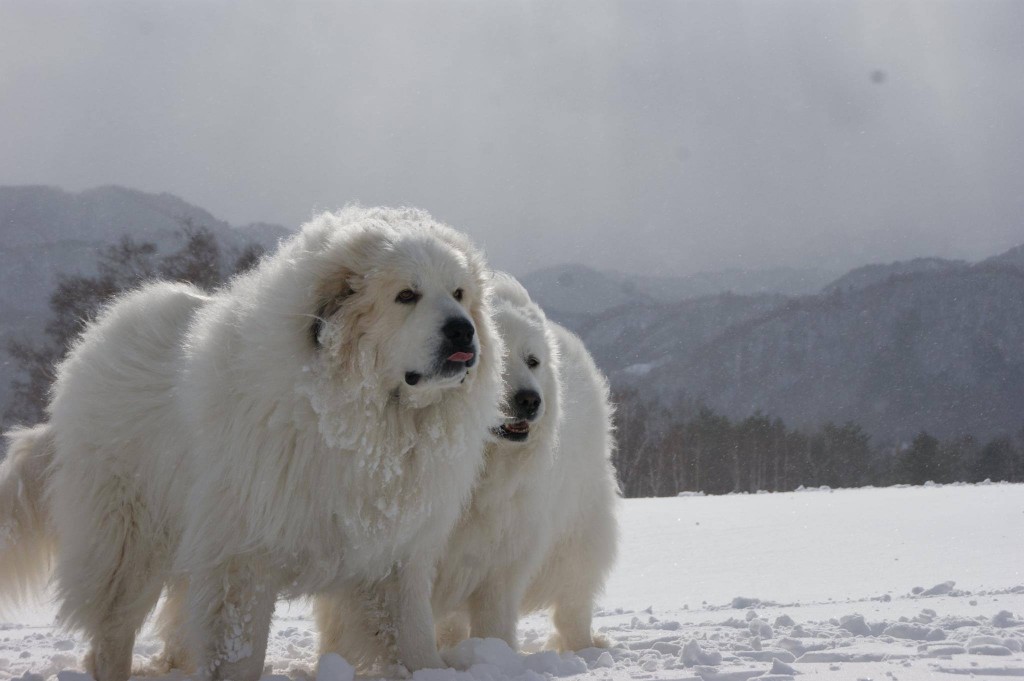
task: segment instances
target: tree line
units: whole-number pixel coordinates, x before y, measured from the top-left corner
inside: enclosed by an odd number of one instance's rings
[[[906,444],[874,447],[869,436],[857,423],[827,423],[811,431],[788,427],[782,420],[759,413],[735,421],[701,404],[677,404],[670,409],[631,389],[614,392],[618,446],[614,460],[625,497],[675,496],[682,492],[724,493],[793,490],[801,486],[853,487],[910,484],[995,481],[1024,482],[1024,428],[1013,437],[1000,437],[983,443],[969,436],[941,440],[923,431]]]

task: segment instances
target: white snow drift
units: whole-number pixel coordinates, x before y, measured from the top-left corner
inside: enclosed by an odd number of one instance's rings
[[[595,617],[595,627],[613,642],[613,647],[562,655],[542,649],[552,631],[546,615],[531,616],[520,623],[521,653],[496,640],[471,640],[442,654],[455,669],[415,673],[417,681],[540,681],[564,677],[655,681],[777,679],[909,681],[944,679],[1024,677],[1024,485],[999,484],[633,500],[623,502],[621,555]],[[86,642],[65,635],[52,624],[53,610],[41,606],[0,627],[0,678],[74,680]],[[348,666],[337,660],[325,660],[318,669],[317,639],[308,604],[297,601],[279,608],[270,640],[268,678],[348,680]],[[160,651],[160,640],[147,628],[135,646],[135,663],[145,667]]]

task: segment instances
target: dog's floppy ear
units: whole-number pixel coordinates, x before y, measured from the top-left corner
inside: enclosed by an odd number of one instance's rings
[[[316,310],[313,321],[309,330],[312,343],[317,347],[321,347],[320,335],[326,320],[340,310],[345,299],[352,295],[353,289],[348,279],[353,274],[348,271],[342,271],[331,277],[331,281],[325,287],[320,297],[321,301]]]
[[[341,238],[328,244],[326,249],[330,254],[325,265],[329,269],[321,273],[315,316],[309,332],[315,346],[320,347],[320,335],[327,319],[341,310],[346,300],[362,287],[364,275],[372,263],[377,262],[381,254],[390,245],[391,237],[378,223],[370,223],[344,229]]]

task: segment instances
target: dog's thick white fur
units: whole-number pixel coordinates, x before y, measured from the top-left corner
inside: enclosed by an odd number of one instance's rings
[[[490,317],[488,277],[482,257],[464,236],[416,210],[351,208],[318,216],[254,268],[211,295],[183,284],[154,283],[117,299],[85,331],[57,372],[47,425],[15,432],[0,483],[0,523],[7,541],[0,550],[0,589],[20,592],[45,570],[45,552],[55,544],[56,580],[62,622],[87,633],[92,645],[88,667],[98,681],[124,681],[129,675],[134,637],[166,585],[168,596],[161,618],[168,666],[197,667],[202,677],[256,680],[263,670],[269,623],[277,597],[369,588],[384,594],[399,661],[412,669],[441,666],[430,605],[432,570],[466,502],[482,464],[484,439],[500,408],[502,347]],[[20,559],[25,547],[33,548],[34,562]]]
[[[559,650],[577,650],[596,645],[591,626],[592,611],[616,555],[618,487],[611,459],[614,443],[607,383],[578,337],[548,319],[516,280],[505,274],[495,274],[495,319],[508,353],[505,364],[506,420],[494,423],[492,442],[487,445],[485,467],[469,506],[453,533],[438,567],[433,597],[442,645],[451,645],[468,636],[500,638],[517,649],[516,627],[520,614],[550,607],[557,632],[550,644]],[[355,627],[352,616],[367,604],[350,597],[320,598],[316,605],[323,652],[336,651],[363,665],[388,654],[373,644],[374,624]]]

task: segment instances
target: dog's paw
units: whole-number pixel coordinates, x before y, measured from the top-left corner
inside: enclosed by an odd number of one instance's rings
[[[614,641],[601,634],[593,634],[589,643],[585,642],[575,646],[567,646],[562,636],[557,632],[552,634],[544,646],[544,650],[552,650],[560,652],[574,652],[588,648],[597,648],[608,649],[614,647]]]

